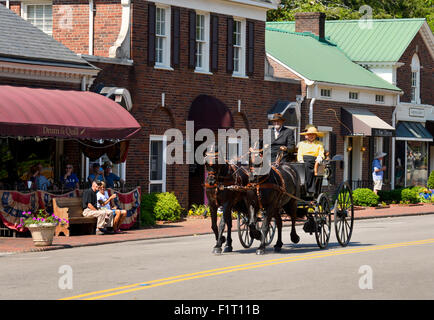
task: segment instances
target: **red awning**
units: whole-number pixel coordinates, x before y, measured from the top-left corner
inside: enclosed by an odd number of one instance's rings
[[[194,121],[194,126],[195,130],[204,128],[208,128],[212,130],[223,129],[229,129],[234,127],[234,122],[233,117],[231,112],[228,108],[223,102],[216,98],[211,96],[205,95],[199,95],[192,103],[189,111],[188,118],[189,121]]]
[[[0,86],[0,136],[29,136],[89,139],[128,139],[140,131],[141,126],[129,112],[116,102],[99,94],[86,91],[71,91],[9,86]]]

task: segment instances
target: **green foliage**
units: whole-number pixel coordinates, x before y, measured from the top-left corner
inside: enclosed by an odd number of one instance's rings
[[[366,5],[372,8],[372,14],[374,19],[409,18],[426,18],[428,24],[433,31],[434,29],[434,8],[432,0],[396,0],[392,1],[366,0],[335,0],[331,1],[325,0],[282,0],[278,9],[268,11],[267,17],[267,21],[285,21],[294,20],[294,16],[296,12],[325,12],[327,20],[352,19],[358,19],[366,16],[366,11],[362,10],[362,6]]]
[[[401,198],[404,203],[418,203],[419,201],[419,199],[418,190],[413,188],[405,188],[407,189],[403,189],[401,193]]]
[[[434,170],[432,171],[431,172],[428,179],[427,186],[430,189],[434,189]]]
[[[368,206],[373,207],[378,205],[379,201],[379,196],[374,193],[371,189],[365,188],[360,188],[355,190],[354,189],[353,194],[352,193],[354,205],[363,206]]]
[[[378,192],[379,198],[380,196],[379,201],[384,202],[392,202],[398,203],[402,200],[401,197],[402,188],[397,188],[399,189],[396,189],[388,191],[379,190]]]
[[[141,209],[141,225],[151,225],[155,223],[155,220],[164,221],[171,221],[171,222],[179,220],[183,211],[183,209],[180,205],[176,197],[173,192],[167,192],[163,193],[156,193],[146,194],[142,196]]]

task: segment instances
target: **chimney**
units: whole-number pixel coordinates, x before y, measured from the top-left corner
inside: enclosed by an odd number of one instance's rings
[[[325,20],[326,16],[325,13],[319,12],[299,12],[295,14],[295,32],[310,32],[315,35],[322,39],[325,37]]]

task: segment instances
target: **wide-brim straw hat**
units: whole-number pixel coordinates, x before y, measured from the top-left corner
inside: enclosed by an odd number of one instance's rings
[[[283,115],[279,113],[275,113],[270,116],[269,117],[269,121],[283,121],[287,120],[283,117]]]
[[[324,132],[317,131],[319,130],[314,126],[309,126],[311,127],[308,127],[306,131],[299,134],[302,135],[315,134],[319,137],[323,137],[324,136]]]
[[[387,153],[383,152],[379,151],[381,152],[376,152],[374,158],[374,159],[378,159],[387,155]]]

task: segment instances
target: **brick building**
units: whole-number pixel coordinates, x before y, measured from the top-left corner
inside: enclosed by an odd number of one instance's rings
[[[185,138],[187,120],[196,119],[196,129],[204,126],[216,130],[225,126],[224,118],[229,117],[228,127],[239,129],[268,128],[267,111],[277,100],[294,101],[300,93],[300,81],[272,78],[264,79],[265,57],[265,23],[267,10],[277,8],[275,2],[263,0],[149,1],[108,0],[76,1],[55,0],[42,2],[37,9],[51,12],[51,19],[41,16],[43,30],[101,70],[89,90],[106,94],[117,92],[119,101],[126,107],[142,126],[141,135],[130,143],[127,160],[113,169],[129,183],[142,185],[144,191],[174,191],[183,206],[204,201],[203,183],[204,167],[197,164],[182,164],[166,165],[164,161],[166,146],[171,142],[163,135],[168,128],[181,129]],[[83,179],[87,176],[91,162],[76,151],[75,165],[79,167]],[[29,19],[31,15],[24,16],[24,12],[33,13],[33,7],[24,2],[10,2],[11,9]],[[214,118],[213,110],[217,106],[223,111]]]

